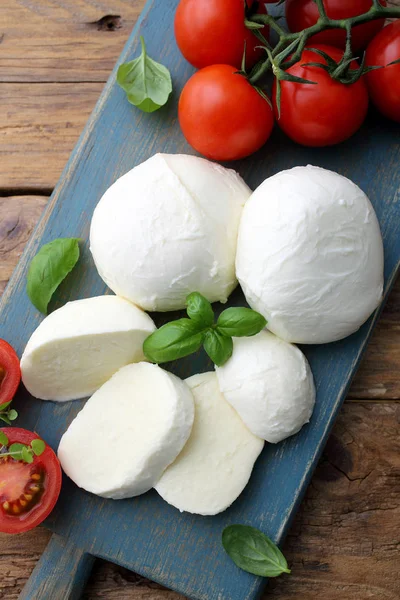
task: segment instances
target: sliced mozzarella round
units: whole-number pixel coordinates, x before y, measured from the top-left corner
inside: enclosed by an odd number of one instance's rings
[[[283,171],[267,179],[255,190],[244,209],[239,232],[236,266],[238,278],[250,306],[264,315],[268,322],[267,328],[286,341],[300,343],[327,343],[346,337],[358,329],[378,306],[382,298],[383,280],[383,247],[379,224],[372,205],[362,190],[350,180],[336,173],[318,167],[306,166]]]
[[[72,422],[60,441],[58,456],[64,471],[79,487],[102,497],[118,499],[136,496],[149,490],[159,479],[166,467],[177,457],[190,435],[194,416],[193,396],[188,386],[179,378],[155,365],[143,362],[123,367],[89,399],[84,407]]]
[[[249,429],[256,435],[271,443],[276,443],[298,432],[304,424],[308,422],[311,416],[315,401],[315,390],[313,378],[309,365],[304,355],[297,347],[282,340],[267,331],[263,331],[253,337],[234,338],[233,356],[221,367],[216,367],[219,386],[226,399],[236,410]]]
[[[144,360],[142,346],[146,337],[156,329],[151,318],[140,309],[126,300],[115,296],[99,296],[70,302],[47,316],[32,335],[21,358],[21,369],[23,382],[28,391],[35,397],[47,400],[61,401],[77,399],[91,395],[121,367],[130,363]]]
[[[100,276],[115,293],[130,300],[145,310],[165,311],[183,308],[187,294],[197,290],[211,301],[225,302],[237,283],[235,272],[235,259],[238,228],[242,209],[251,191],[236,172],[196,156],[157,154],[121,177],[106,191],[94,211],[90,233],[90,248]]]
[[[210,372],[193,376],[186,380],[193,393],[195,405],[195,417],[192,432],[188,441],[178,458],[168,467],[155,487],[165,501],[182,511],[204,515],[212,515],[222,512],[233,503],[244,489],[250,477],[255,462],[265,443],[249,431],[237,414],[226,401],[220,391],[215,373]]]

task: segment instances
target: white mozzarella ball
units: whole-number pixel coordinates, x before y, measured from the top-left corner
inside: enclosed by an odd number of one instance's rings
[[[165,469],[180,453],[190,434],[194,417],[194,405],[192,393],[187,385],[177,377],[155,365],[143,362],[123,367],[90,398],[84,407],[72,422],[60,441],[58,456],[65,472],[79,487],[102,497],[118,499],[136,496],[149,490],[159,479]]]
[[[276,443],[298,432],[304,424],[308,422],[311,416],[315,402],[315,390],[313,378],[308,362],[302,352],[295,346],[284,341],[265,330],[253,337],[234,338],[233,356],[221,367],[215,367],[220,389],[229,403],[233,406],[249,429],[257,436],[271,443]]]
[[[70,302],[47,316],[33,333],[21,358],[21,367],[22,381],[29,392],[35,397],[47,400],[62,401],[83,398],[92,394],[120,368],[130,363],[145,360],[142,347],[144,340],[156,329],[152,319],[140,309],[126,300],[115,296],[100,296]]]
[[[265,443],[249,431],[237,414],[226,401],[220,391],[215,373],[211,372],[193,376],[186,380],[193,393],[195,405],[195,416],[192,432],[187,443],[175,461],[165,471],[155,488],[165,501],[182,511],[204,515],[212,515],[222,512],[234,502],[243,490],[249,479],[255,462]]]
[[[238,278],[250,306],[264,315],[268,322],[268,328],[286,341],[301,343],[326,343],[341,339],[356,331],[378,306],[382,298],[383,282],[383,246],[378,221],[370,201],[360,188],[348,179],[336,173],[318,167],[306,166],[280,172],[264,181],[254,192],[244,208],[239,233],[236,266]]]
[[[94,211],[90,233],[90,247],[98,272],[107,285],[117,294],[130,300],[145,310],[165,311],[184,308],[186,295],[197,290],[211,301],[225,302],[237,283],[235,272],[235,259],[238,227],[243,206],[252,192],[236,172],[196,156],[157,154],[121,177],[106,191]]]

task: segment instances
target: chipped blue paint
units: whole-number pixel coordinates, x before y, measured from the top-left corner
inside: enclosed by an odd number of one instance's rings
[[[304,348],[313,369],[317,386],[317,405],[310,424],[297,435],[278,445],[267,445],[258,461],[249,485],[236,503],[224,513],[215,517],[201,517],[180,513],[162,501],[154,491],[139,498],[121,501],[103,500],[78,489],[65,477],[61,499],[46,526],[69,540],[64,549],[66,564],[81,566],[70,569],[72,577],[80,581],[90,567],[90,561],[80,562],[84,552],[114,561],[197,600],[254,600],[260,593],[266,581],[239,570],[224,553],[220,541],[221,531],[228,524],[238,522],[257,526],[278,542],[282,541],[304,493],[377,319],[376,313],[359,331],[345,340],[329,345]],[[144,36],[149,54],[171,68],[175,91],[167,106],[153,114],[144,114],[127,103],[123,92],[116,84],[114,71],[66,167],[58,185],[2,299],[0,334],[21,353],[27,340],[41,318],[25,296],[26,266],[41,244],[61,236],[79,236],[85,240],[81,261],[58,291],[53,308],[70,299],[105,293],[105,287],[96,272],[87,248],[88,229],[93,208],[107,187],[118,177],[156,152],[193,152],[184,140],[177,123],[177,100],[179,91],[193,70],[179,55],[173,36],[173,15],[177,0],[149,0],[118,62],[133,58],[138,52],[139,33]],[[385,248],[385,299],[396,276],[400,254],[399,200],[400,178],[400,127],[371,113],[366,123],[352,139],[334,148],[306,149],[292,143],[276,130],[265,148],[253,156],[234,165],[253,189],[265,178],[284,168],[310,163],[335,170],[351,178],[365,190],[374,205],[381,225]],[[19,425],[37,430],[55,449],[63,432],[81,406],[81,401],[58,404],[33,400],[21,389],[16,402],[20,415]],[[41,578],[50,577],[59,557],[59,543],[56,539],[45,554],[30,585],[31,598],[77,598],[61,591],[56,595],[57,582],[53,580],[52,597],[42,593]],[[211,368],[203,353],[170,366],[173,371],[182,377]],[[238,289],[230,299],[230,304],[243,304],[241,293]]]

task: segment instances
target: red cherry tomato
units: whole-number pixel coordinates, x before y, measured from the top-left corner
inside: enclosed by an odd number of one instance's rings
[[[365,83],[362,78],[352,85],[347,85],[332,79],[326,71],[319,67],[305,66],[305,63],[314,62],[326,63],[324,59],[310,49],[305,49],[300,60],[286,71],[291,74],[317,83],[305,84],[286,81],[281,81],[281,101],[279,118],[276,100],[276,80],[273,86],[273,100],[275,113],[279,126],[289,137],[298,143],[307,146],[326,146],[336,144],[345,140],[355,133],[364,121],[368,107],[368,95]],[[341,58],[343,51],[333,47],[321,45],[314,46],[324,51],[337,61]],[[354,69],[358,66],[354,60]]]
[[[380,31],[368,46],[366,54],[366,66],[384,65],[384,68],[371,71],[366,75],[367,85],[370,97],[380,112],[389,118],[400,123],[400,62],[394,65],[386,66],[393,61],[400,59],[400,20],[388,24],[381,32]]]
[[[21,376],[19,359],[13,348],[4,340],[0,339],[0,405],[10,401],[14,396],[20,382]]]
[[[286,0],[285,5],[286,17],[289,29],[293,32],[298,32],[315,24],[319,17],[318,7],[314,0]],[[368,11],[372,5],[372,0],[324,0],[324,4],[327,16],[333,19],[342,19],[360,15]],[[352,31],[352,47],[354,51],[363,50],[374,36],[384,26],[384,19],[377,19],[358,26],[354,27]],[[330,45],[345,49],[346,35],[345,30],[337,29],[331,29],[319,33],[309,38],[308,45],[312,47],[315,43]],[[386,1],[382,0],[381,4],[386,7]]]
[[[267,140],[273,127],[273,112],[268,103],[235,68],[227,65],[213,65],[197,71],[184,86],[179,102],[178,113],[182,131],[187,140],[196,150],[207,158],[223,161],[235,160],[250,155],[261,147]]]
[[[6,533],[19,533],[30,530],[38,525],[49,515],[57,501],[60,491],[62,478],[60,464],[53,450],[48,445],[40,456],[35,456],[33,462],[29,464],[22,461],[15,460],[9,456],[0,457],[0,531]],[[28,445],[35,439],[40,439],[38,435],[21,428],[8,427],[0,430],[6,434],[10,444],[17,443]]]
[[[249,68],[265,55],[262,49],[256,48],[261,43],[245,25],[245,0],[181,0],[176,11],[174,26],[177,44],[184,57],[196,68],[202,68],[214,64],[228,64],[240,68],[245,44],[246,42],[246,66]],[[264,3],[246,0],[249,11],[256,9],[257,14],[267,14]],[[268,34],[268,26],[259,31],[267,38]]]

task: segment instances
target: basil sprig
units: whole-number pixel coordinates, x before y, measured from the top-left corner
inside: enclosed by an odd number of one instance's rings
[[[0,458],[3,457],[10,456],[15,460],[20,460],[29,464],[33,462],[35,456],[40,456],[45,450],[46,446],[43,440],[37,438],[33,439],[30,445],[19,443],[13,443],[9,445],[9,440],[6,434],[2,431],[0,431]]]
[[[166,103],[172,90],[172,83],[170,73],[166,67],[150,58],[147,54],[143,37],[140,37],[142,52],[139,57],[129,62],[123,64],[118,68],[117,77],[117,83],[126,93],[129,102],[143,111],[149,113],[153,112],[158,109]]]
[[[206,353],[217,366],[223,365],[230,357],[233,351],[233,344],[232,337],[252,336],[258,333],[266,326],[267,322],[262,315],[251,309],[243,307],[235,308],[229,308],[222,312],[215,323],[214,312],[210,302],[198,292],[192,292],[186,300],[188,318],[183,318],[167,323],[151,334],[145,341],[143,345],[143,351],[148,360],[155,363],[169,362],[189,355],[199,350],[203,344]]]
[[[290,573],[285,557],[275,543],[259,530],[253,527],[237,524],[226,527],[223,531],[222,536],[222,543],[225,550],[230,557],[238,567],[252,574],[265,577],[276,577],[284,573]]]
[[[76,264],[79,258],[79,239],[75,238],[59,238],[42,246],[37,254],[31,261],[27,276],[27,292],[31,301],[40,312],[47,314],[47,310],[48,304],[54,292]]]
[[[10,410],[9,405],[11,404],[12,400],[9,401],[4,403],[0,405],[0,419],[9,425],[11,425],[11,422],[15,420],[18,416],[18,414],[16,410],[12,408]]]

